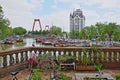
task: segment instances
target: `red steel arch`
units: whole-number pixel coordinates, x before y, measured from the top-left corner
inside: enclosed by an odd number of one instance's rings
[[[49,30],[49,25],[46,25],[45,28],[45,30]]]
[[[39,23],[40,31],[42,31],[42,29],[40,19],[34,19],[33,28],[32,26],[32,31],[34,31],[35,23],[38,22]]]

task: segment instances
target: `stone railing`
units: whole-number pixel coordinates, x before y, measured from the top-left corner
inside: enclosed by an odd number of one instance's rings
[[[39,55],[44,54],[50,54],[56,58],[57,60],[58,55],[71,55],[75,57],[76,57],[76,61],[79,57],[83,57],[81,56],[82,54],[82,49],[84,48],[70,47],[28,47],[26,48],[21,48],[13,50],[3,51],[0,52],[0,77],[4,76],[5,74],[9,74],[9,72],[18,70],[23,69],[28,66],[28,60],[30,56],[30,53],[34,52],[35,53]],[[120,68],[120,48],[98,48],[101,52],[102,53],[92,52],[91,53],[91,48],[87,48],[88,50],[87,55],[91,56],[90,57],[90,60],[93,61],[98,61],[102,63],[104,68]],[[95,58],[92,56],[96,55],[96,57]],[[98,55],[101,54],[101,56]]]

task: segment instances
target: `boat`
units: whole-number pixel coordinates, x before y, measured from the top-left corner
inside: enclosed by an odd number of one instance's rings
[[[35,42],[40,42],[41,44],[42,40],[39,38],[34,39],[37,41]]]
[[[14,44],[16,42],[12,39],[6,39],[4,42],[4,44]]]
[[[16,42],[23,42],[23,39],[16,39]]]
[[[42,44],[45,45],[55,45],[55,42],[43,41]]]

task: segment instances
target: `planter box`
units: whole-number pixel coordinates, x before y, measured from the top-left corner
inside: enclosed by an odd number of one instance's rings
[[[75,68],[76,71],[80,71],[78,70],[83,71],[91,71],[96,70],[96,67],[92,65],[85,66],[83,65],[76,65]]]

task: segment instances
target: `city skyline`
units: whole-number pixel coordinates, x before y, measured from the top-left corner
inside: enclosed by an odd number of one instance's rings
[[[97,22],[115,22],[120,25],[120,10],[119,12],[120,6],[120,1],[118,0],[113,0],[115,1],[109,0],[75,0],[77,1],[71,0],[0,0],[1,5],[3,9],[5,17],[9,19],[11,23],[10,27],[11,25],[14,29],[14,27],[21,26],[28,30],[32,30],[32,28],[33,22],[35,18],[39,18],[41,22],[42,27],[44,30],[45,26],[46,25],[50,25],[48,26],[55,25],[61,27],[65,31],[69,31],[70,26],[69,21],[69,14],[75,10],[76,9],[80,9],[82,10],[84,15],[85,15],[86,20],[85,22],[85,26],[88,26],[93,25]],[[36,25],[35,29],[39,29],[38,25],[37,27]]]

